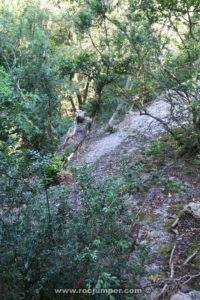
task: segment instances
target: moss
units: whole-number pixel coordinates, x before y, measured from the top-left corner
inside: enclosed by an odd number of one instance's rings
[[[180,210],[177,214],[178,217],[181,218],[185,216],[185,211],[184,210]]]
[[[184,207],[183,203],[179,203],[181,204],[177,204],[169,207],[167,211],[170,215],[177,215],[179,218],[179,213],[182,213],[183,209],[183,205]]]
[[[200,251],[200,241],[194,240],[196,241],[193,241],[190,245],[189,251],[189,255],[193,254],[195,251]]]
[[[165,244],[164,244],[161,250],[161,255],[162,253],[163,258],[167,258],[171,252],[171,245],[167,243]]]
[[[199,251],[198,253],[193,260],[193,265],[195,268],[196,269],[199,271],[200,271],[200,241],[194,240],[196,241],[193,241],[190,245],[188,252],[188,256],[192,255],[194,252]]]
[[[166,229],[170,230],[173,223],[174,223],[175,219],[170,219],[164,223],[166,224],[164,225]]]
[[[164,243],[161,249],[161,253],[162,261],[163,269],[166,273],[167,272],[169,267],[168,265],[169,259],[171,252],[172,249],[170,244],[169,243],[165,243],[165,245]]]
[[[161,215],[159,214],[153,213],[149,216],[149,220],[152,221],[156,221],[160,219],[161,219]]]
[[[183,204],[177,204],[179,205],[172,206],[167,209],[169,210],[167,210],[170,215],[173,215],[173,218],[170,218],[167,222],[166,220],[165,227],[169,230],[170,230],[173,223],[175,222],[176,218],[177,218],[181,219],[185,214],[185,212],[183,210]]]
[[[161,255],[163,263],[164,269],[166,269],[167,272],[168,269],[168,262],[170,254],[172,249],[171,250],[171,245],[168,243],[164,243],[166,244],[163,244],[161,251]]]
[[[144,212],[140,212],[138,216],[140,221],[143,221],[141,222],[145,221],[145,223],[150,222],[156,221],[160,219],[161,217],[161,215],[159,214],[153,213],[149,215],[149,214]]]
[[[196,241],[193,241],[190,245],[188,252],[188,256],[192,255],[194,252],[199,251],[195,257],[193,259],[191,263],[192,268],[199,272],[200,270],[200,241],[194,240]],[[196,290],[200,290],[200,282],[197,280],[196,282],[195,280],[194,287]]]

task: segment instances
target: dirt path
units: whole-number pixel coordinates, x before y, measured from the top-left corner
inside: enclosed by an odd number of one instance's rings
[[[103,157],[109,155],[113,152],[129,138],[131,137],[134,142],[131,151],[136,150],[141,143],[141,140],[149,139],[156,136],[161,133],[163,129],[162,125],[148,116],[144,115],[141,116],[138,111],[132,111],[127,114],[125,118],[119,125],[117,131],[111,134],[107,133],[102,134],[101,137],[96,137],[93,135],[87,139],[80,150],[79,161],[83,163],[95,163]],[[149,112],[155,116],[160,118],[164,120],[168,119],[170,115],[170,106],[167,102],[163,101],[160,97],[155,101],[151,104],[148,107]]]

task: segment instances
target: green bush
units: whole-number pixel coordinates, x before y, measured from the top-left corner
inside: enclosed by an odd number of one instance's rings
[[[166,147],[167,147],[166,143],[165,143],[161,140],[159,139],[157,139],[153,141],[147,145],[143,151],[143,152],[145,156],[158,155],[161,153],[166,151]]]
[[[10,78],[8,74],[6,72],[3,67],[0,66],[0,97],[1,99],[8,98],[10,96],[11,92],[12,83]]]
[[[55,182],[56,180],[56,176],[59,171],[61,171],[62,168],[64,163],[63,159],[63,155],[59,155],[52,157],[45,165],[44,163],[43,170],[43,174],[45,178],[45,180],[47,184],[51,184]]]
[[[198,149],[198,141],[200,137],[198,133],[190,126],[186,128],[177,128],[173,129],[173,133],[175,138],[176,145],[175,146],[178,156],[182,156],[186,154],[191,155],[193,155],[197,153],[200,149]]]
[[[73,122],[73,118],[71,117],[66,117],[62,118],[56,118],[58,119],[54,120],[54,124],[53,125],[56,129],[56,131],[58,135],[58,137],[60,137],[66,133],[71,126]]]
[[[69,188],[65,185],[59,185],[47,190],[48,196],[40,191],[38,195],[34,195],[32,191],[39,190],[37,186],[33,186],[31,192],[25,195],[28,205],[16,213],[12,213],[12,224],[5,214],[0,222],[0,237],[2,241],[0,248],[2,255],[0,262],[1,271],[0,279],[3,284],[3,299],[18,299],[21,294],[26,299],[35,299],[39,296],[44,300],[56,298],[54,288],[120,288],[124,280],[123,275],[125,271],[130,275],[126,282],[127,287],[133,288],[138,285],[137,279],[145,274],[145,267],[149,249],[147,245],[136,243],[134,252],[132,252],[132,239],[130,233],[133,225],[139,221],[129,209],[128,205],[123,197],[122,182],[114,177],[108,177],[95,182],[91,168],[85,167],[81,169],[72,169],[77,182],[77,186],[79,194],[79,207],[75,208],[69,197]],[[79,295],[76,299],[93,299],[92,295]],[[54,171],[60,164],[60,157],[54,160]],[[107,299],[104,294],[100,299]],[[8,247],[10,251],[2,251]]]
[[[57,183],[57,177],[56,175],[60,172],[64,165],[68,160],[71,154],[73,153],[74,149],[72,146],[69,146],[60,154],[54,156],[49,159],[48,160],[48,161],[44,163],[42,170],[42,174],[44,177],[46,184],[48,185],[52,184]]]

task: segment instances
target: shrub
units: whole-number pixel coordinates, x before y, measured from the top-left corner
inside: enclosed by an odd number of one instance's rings
[[[52,187],[47,191],[47,195],[41,193],[37,195],[30,193],[27,199],[27,206],[12,214],[12,223],[5,215],[1,221],[0,237],[3,241],[0,249],[3,254],[0,261],[1,271],[0,279],[3,283],[3,293],[4,299],[18,299],[21,294],[26,299],[34,299],[39,296],[43,299],[56,299],[55,288],[119,288],[123,284],[133,288],[138,284],[136,278],[145,274],[145,265],[149,250],[146,245],[135,245],[135,251],[132,252],[133,245],[130,234],[132,227],[137,221],[133,213],[129,211],[128,206],[123,197],[122,182],[113,177],[108,177],[98,182],[94,181],[90,167],[81,169],[72,169],[79,189],[79,206],[75,207],[69,197],[69,188],[64,185]],[[81,295],[76,299],[93,299],[88,295]],[[60,166],[60,159],[56,158],[54,162],[55,166]],[[123,277],[124,272],[130,275],[129,280]],[[9,249],[6,253],[3,249]],[[104,294],[101,299],[105,299]]]
[[[188,154],[189,155],[197,153],[198,149],[198,136],[194,129],[192,127],[189,127],[185,128],[177,128],[173,129],[173,132],[175,136],[176,146],[176,150],[178,155],[181,156]]]
[[[57,184],[57,177],[56,175],[60,172],[64,165],[68,160],[71,154],[73,153],[74,149],[72,146],[68,146],[63,152],[48,159],[47,162],[44,161],[42,169],[42,175],[44,178],[46,185],[48,186],[52,184]]]
[[[62,168],[64,163],[63,156],[64,155],[56,155],[48,160],[48,162],[43,165],[42,171],[46,184],[49,185],[55,183],[57,183],[56,178],[57,173],[61,171]]]
[[[146,146],[143,152],[145,156],[158,155],[163,152],[164,152],[166,148],[166,144],[161,140],[160,139],[156,139]]]
[[[10,96],[11,92],[12,83],[10,78],[8,74],[6,72],[3,67],[0,67],[0,94],[1,100],[3,97],[3,99],[7,98],[6,99]]]

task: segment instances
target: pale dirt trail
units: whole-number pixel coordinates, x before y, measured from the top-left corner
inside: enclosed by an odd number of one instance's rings
[[[124,120],[118,125],[118,130],[114,133],[108,135],[106,133],[98,139],[96,140],[91,139],[83,145],[84,152],[81,156],[81,161],[84,163],[95,163],[103,157],[108,155],[115,151],[116,148],[123,144],[126,139],[131,136],[133,141],[135,135],[135,145],[131,147],[132,152],[137,149],[138,143],[139,145],[140,136],[147,139],[154,137],[161,133],[164,130],[162,125],[150,117],[146,115],[142,115],[137,111],[130,111],[126,116]],[[169,119],[170,115],[170,105],[164,101],[163,101],[161,97],[156,99],[153,103],[148,106],[148,111],[155,116],[165,120]]]

